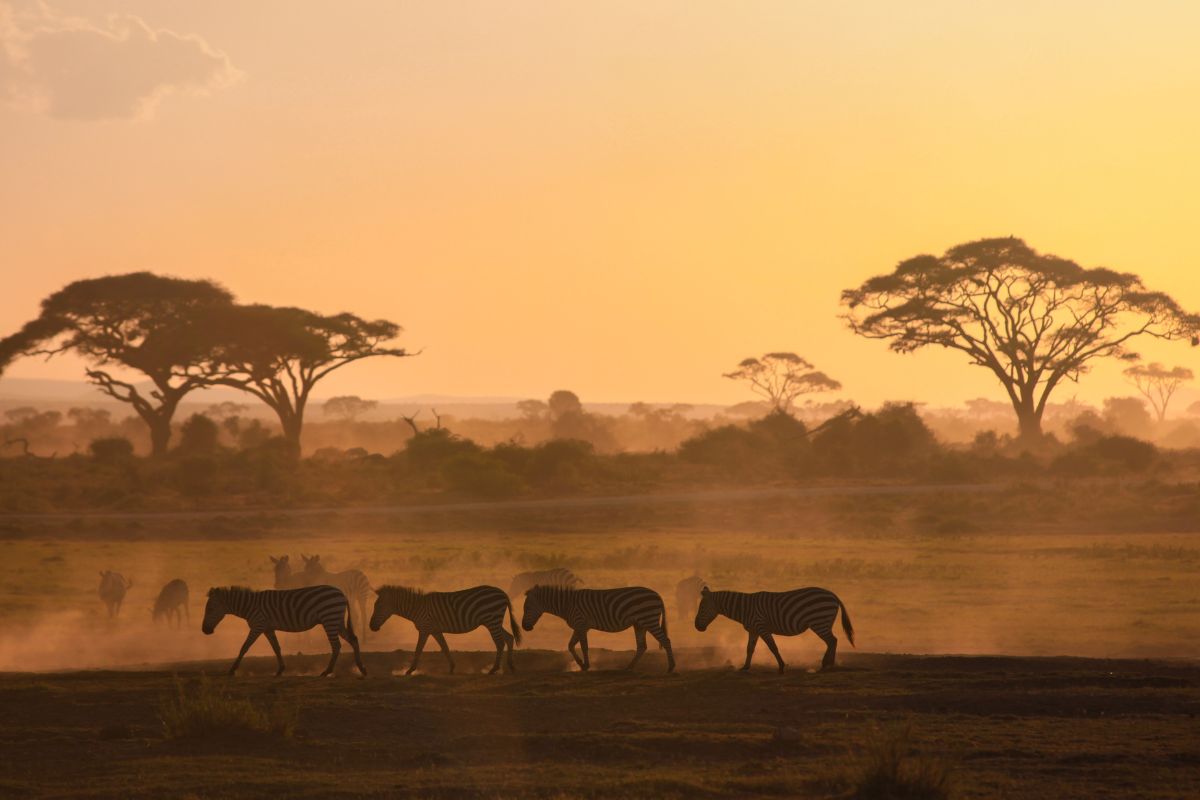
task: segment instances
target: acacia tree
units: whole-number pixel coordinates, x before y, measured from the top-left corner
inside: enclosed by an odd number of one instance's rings
[[[841,389],[841,384],[815,368],[809,361],[791,352],[772,352],[757,358],[747,358],[740,362],[734,371],[722,375],[727,378],[747,382],[754,393],[764,398],[775,412],[790,413],[795,400],[802,395]]]
[[[1148,290],[1137,275],[1101,268],[1085,268],[1069,260],[1036,252],[1018,238],[984,239],[954,247],[941,256],[920,255],[901,262],[892,273],[871,278],[858,287],[841,293],[850,329],[864,337],[890,340],[890,349],[905,354],[931,344],[964,352],[972,363],[991,371],[1003,386],[1016,413],[1022,438],[1040,438],[1043,412],[1054,389],[1065,380],[1077,381],[1095,359],[1110,357],[1129,359],[1138,357],[1128,349],[1131,340],[1142,335],[1166,339],[1190,337],[1194,345],[1200,317],[1184,312],[1168,294]]]
[[[1166,368],[1162,364],[1156,362],[1146,365],[1134,365],[1124,370],[1124,374],[1130,378],[1140,392],[1150,403],[1156,413],[1158,422],[1162,423],[1165,419],[1168,406],[1173,395],[1184,382],[1193,380],[1194,376],[1192,370],[1182,367]]]
[[[400,326],[387,320],[368,321],[349,313],[326,316],[299,308],[248,305],[234,307],[217,312],[209,323],[223,335],[220,344],[214,349],[213,359],[220,373],[214,383],[241,389],[257,397],[270,407],[278,416],[284,437],[294,454],[299,456],[301,434],[307,403],[316,384],[335,370],[366,358],[383,356],[404,357],[415,355],[402,348],[386,346],[402,332]]]
[[[87,360],[86,376],[106,395],[130,405],[149,428],[153,455],[165,454],[171,435],[171,422],[180,401],[190,392],[208,384],[212,376],[207,329],[197,323],[202,312],[233,306],[231,293],[210,281],[178,279],[140,272],[73,282],[42,301],[40,316],[0,343],[0,368],[21,355],[55,356],[69,352]],[[152,385],[148,390],[114,374],[119,370],[143,374]]]
[[[339,417],[346,421],[354,421],[357,417],[374,409],[378,406],[378,402],[374,400],[366,400],[354,395],[339,396],[328,399],[322,406],[322,412],[326,415]]]

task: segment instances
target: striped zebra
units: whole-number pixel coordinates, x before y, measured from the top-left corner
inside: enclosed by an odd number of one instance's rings
[[[106,607],[109,618],[114,618],[118,616],[127,590],[132,587],[133,582],[117,572],[105,570],[99,572],[101,579],[98,590],[98,595]]]
[[[330,573],[320,561],[320,555],[308,556],[301,554],[305,564],[303,579],[306,585],[331,585],[341,589],[349,601],[353,612],[357,611],[357,624],[359,629],[364,631],[363,640],[365,641],[365,625],[367,618],[366,610],[368,601],[373,597],[374,591],[364,573],[356,569],[351,569],[335,573]]]
[[[698,576],[694,575],[680,581],[676,587],[676,599],[679,618],[685,620],[693,617],[699,606],[701,591],[707,584]]]
[[[495,660],[489,674],[494,674],[500,669],[502,654],[507,646],[507,665],[510,673],[515,671],[513,660],[513,646],[522,640],[516,624],[510,599],[498,587],[484,585],[452,592],[426,592],[408,587],[390,585],[379,588],[370,624],[371,631],[378,631],[393,614],[412,621],[419,635],[412,662],[405,675],[410,674],[417,668],[426,640],[432,635],[447,658],[450,673],[454,672],[455,664],[443,634],[450,633],[468,633],[481,626],[486,627],[496,646]],[[512,634],[503,628],[504,612],[507,608]]]
[[[359,643],[349,619],[349,604],[340,589],[332,586],[317,586],[283,590],[255,591],[245,587],[214,587],[209,590],[202,628],[204,634],[211,635],[224,617],[229,614],[245,619],[249,628],[247,637],[228,674],[233,675],[248,650],[260,635],[265,635],[275,653],[278,664],[277,676],[283,674],[284,666],[276,631],[302,632],[319,625],[323,627],[331,645],[331,659],[321,677],[328,676],[333,670],[341,650],[339,636],[351,644],[359,671],[365,677],[366,671],[361,660]]]
[[[526,592],[522,628],[531,632],[544,612],[563,618],[573,631],[568,648],[576,663],[586,672],[590,667],[588,631],[620,632],[633,626],[638,651],[627,669],[633,669],[646,650],[646,632],[650,633],[667,653],[669,673],[674,671],[675,662],[668,634],[665,606],[659,594],[645,587],[631,587],[608,589],[582,589],[548,586],[535,586]],[[576,642],[581,646],[582,660],[575,650]]]
[[[838,639],[832,633],[833,624],[840,609],[843,629],[852,646],[854,642],[853,627],[844,605],[835,594],[822,588],[810,587],[784,592],[761,592],[711,591],[706,587],[701,590],[700,604],[695,620],[696,629],[703,632],[718,615],[723,615],[742,624],[749,636],[743,670],[749,670],[753,654],[759,637],[765,642],[778,662],[778,669],[781,674],[786,667],[772,635],[797,635],[811,628],[828,646],[822,661],[822,670],[834,666]]]
[[[177,627],[181,627],[185,613],[190,626],[190,612],[188,608],[189,594],[187,584],[181,579],[174,579],[165,584],[158,596],[151,612],[153,621],[157,623],[161,618],[165,618],[169,626],[173,616]]]
[[[508,595],[515,598],[525,594],[528,590],[537,585],[576,588],[584,584],[570,569],[559,567],[547,570],[524,572],[515,576],[511,583]]]
[[[269,556],[274,566],[274,588],[278,590],[297,588],[311,585],[306,579],[303,573],[294,573],[289,562],[289,556],[285,554],[278,558]]]

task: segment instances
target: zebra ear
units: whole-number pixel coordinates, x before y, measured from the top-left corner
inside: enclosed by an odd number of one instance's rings
[[[272,563],[276,564],[280,563],[280,560],[273,556],[269,556],[270,559]]]
[[[701,592],[702,595],[706,595],[710,594],[710,591],[706,584],[705,586],[702,587]]]

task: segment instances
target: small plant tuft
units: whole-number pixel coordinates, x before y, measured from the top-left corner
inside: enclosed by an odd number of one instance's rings
[[[866,753],[860,765],[851,778],[853,789],[851,796],[857,800],[951,800],[955,795],[948,766],[942,761],[913,753],[910,729],[905,728],[885,735],[877,735],[868,745]]]
[[[163,698],[160,704],[160,715],[164,728],[164,736],[168,739],[197,739],[249,733],[291,738],[295,733],[298,720],[298,706],[276,701],[265,707],[248,699],[235,697],[230,692],[202,675],[198,681],[186,684],[176,679],[175,692]]]

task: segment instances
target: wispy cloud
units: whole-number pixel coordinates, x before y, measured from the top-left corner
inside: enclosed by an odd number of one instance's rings
[[[235,82],[241,75],[225,55],[198,36],[153,28],[135,15],[113,15],[100,22],[62,15],[43,3],[20,7],[0,0],[0,101],[16,108],[61,119],[90,120],[146,118],[152,115],[159,101],[169,94],[180,92],[203,94]]]

